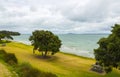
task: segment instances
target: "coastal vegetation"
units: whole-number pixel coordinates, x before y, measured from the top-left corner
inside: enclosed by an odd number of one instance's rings
[[[95,59],[97,60],[97,64],[98,64],[103,67],[106,72],[107,73],[111,72],[113,67],[118,68],[116,69],[120,69],[120,25],[119,24],[115,24],[115,26],[111,28],[113,28],[111,32],[113,32],[106,38],[101,38],[98,43],[99,45],[99,47],[93,51],[95,51]]]

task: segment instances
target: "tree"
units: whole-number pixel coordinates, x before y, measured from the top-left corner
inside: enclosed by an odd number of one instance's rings
[[[4,35],[0,33],[0,42],[3,37],[4,39]]]
[[[115,26],[111,28],[113,28],[113,30],[111,32],[113,33],[111,34],[106,38],[101,38],[98,43],[99,45],[99,47],[98,48],[94,50],[95,58],[99,64],[103,67],[104,67],[104,68],[106,72],[107,73],[112,71],[112,67],[119,68],[120,68],[120,25],[119,24],[115,24]]]
[[[41,52],[42,52],[42,56],[45,56],[46,58],[47,53],[50,52],[51,52],[52,55],[59,51],[59,49],[61,46],[61,40],[57,37],[59,36],[54,35],[52,32],[48,31],[41,30],[37,30],[33,32],[29,39],[34,47],[33,49],[33,53],[35,53],[35,50],[37,50]]]
[[[18,32],[16,32],[3,30],[1,31],[0,32],[2,34],[6,34],[14,36],[20,35],[20,33]]]
[[[16,36],[21,34],[17,32],[8,31],[2,30],[4,31],[0,31],[0,42],[1,40],[1,39],[5,39],[5,38],[13,40],[13,37],[11,36]]]

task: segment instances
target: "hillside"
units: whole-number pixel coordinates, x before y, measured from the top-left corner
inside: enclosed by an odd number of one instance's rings
[[[12,75],[10,71],[9,71],[5,65],[0,62],[0,77],[11,77]]]
[[[7,51],[8,52],[15,53],[16,57],[18,58],[19,62],[28,62],[32,65],[40,70],[47,72],[51,72],[55,74],[59,77],[116,77],[114,76],[119,77],[120,75],[120,71],[119,71],[115,69],[114,69],[112,73],[106,74],[105,75],[96,73],[91,71],[90,70],[91,65],[95,63],[95,60],[93,59],[86,58],[73,55],[62,53],[58,53],[53,56],[52,57],[48,59],[44,59],[39,56],[40,53],[38,52],[37,51],[34,55],[32,52],[32,48],[34,47],[20,43],[14,42],[10,42],[12,43],[7,43],[7,46],[3,47],[0,47],[0,49],[3,49]]]

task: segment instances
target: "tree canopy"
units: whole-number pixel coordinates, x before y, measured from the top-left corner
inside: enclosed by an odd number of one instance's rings
[[[113,26],[112,28],[113,28],[111,32],[113,32],[106,38],[101,38],[98,43],[99,45],[99,47],[98,48],[94,50],[95,58],[99,64],[103,67],[104,67],[104,68],[107,73],[112,71],[112,67],[119,68],[120,70],[120,25],[119,24],[115,24],[114,28]]]
[[[0,41],[1,39],[5,39],[5,38],[13,40],[13,37],[12,36],[20,35],[20,33],[11,31],[2,30],[1,32],[0,30]]]
[[[1,34],[5,34],[15,36],[20,35],[20,33],[18,32],[16,32],[3,30],[1,31],[0,32]]]
[[[35,53],[34,49],[35,50],[39,50],[38,51],[42,52],[42,56],[46,56],[48,52],[51,52],[51,56],[52,55],[59,51],[59,49],[61,46],[61,41],[58,36],[54,35],[52,32],[48,31],[41,30],[37,30],[33,32],[29,39],[34,47],[33,49],[33,53]]]

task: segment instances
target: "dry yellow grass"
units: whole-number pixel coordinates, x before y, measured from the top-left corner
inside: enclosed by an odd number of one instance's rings
[[[0,63],[0,77],[11,77],[12,75],[10,71],[8,70],[4,64]]]
[[[52,58],[47,59],[43,59],[39,57],[40,52],[36,52],[36,54],[33,54],[32,52],[32,48],[34,47],[30,46],[24,44],[13,42],[10,43],[8,43],[6,47],[1,47],[1,48],[6,50],[8,52],[15,53],[15,54],[17,57],[20,63],[21,62],[28,62],[40,70],[47,72],[51,72],[55,74],[59,77],[116,77],[113,75],[116,75],[118,77],[120,76],[120,72],[117,70],[115,70],[111,73],[106,75],[102,75],[94,72],[92,72],[89,70],[91,66],[91,65],[95,63],[95,60],[93,59],[85,58],[72,55],[62,53],[58,53],[51,57]]]

